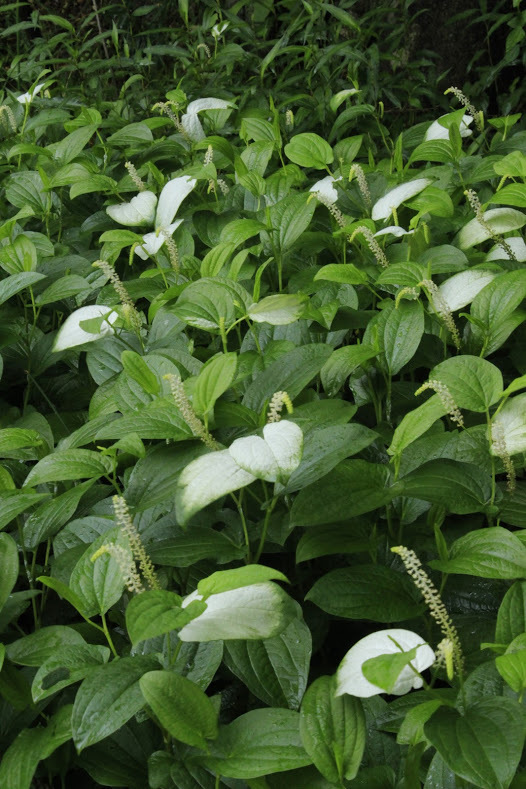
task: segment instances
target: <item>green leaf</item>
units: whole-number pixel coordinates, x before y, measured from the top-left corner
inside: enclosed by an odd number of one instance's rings
[[[104,545],[114,544],[125,550],[131,561],[131,552],[128,539],[122,530],[116,527],[107,531],[87,547],[72,571],[69,583],[71,590],[82,602],[83,613],[89,617],[98,614],[103,614],[120,599],[124,586],[124,579],[122,571],[116,559],[107,552],[92,562],[92,556]]]
[[[145,673],[157,669],[158,663],[154,657],[137,655],[132,657],[124,657],[96,668],[82,683],[76,695],[71,718],[73,739],[78,752],[108,737],[120,728],[144,706],[144,699],[139,686],[139,680]]]
[[[77,275],[67,275],[60,278],[54,282],[40,294],[36,299],[37,305],[45,305],[69,298],[83,292],[91,290],[91,284],[85,279]]]
[[[438,139],[425,141],[416,147],[409,160],[409,164],[415,161],[424,161],[444,163],[452,162],[455,158],[452,146],[449,140],[442,140]]]
[[[320,372],[322,384],[326,392],[329,397],[334,397],[349,376],[359,367],[367,361],[378,355],[379,349],[366,343],[358,345],[350,345],[339,348],[333,352],[322,368]]]
[[[257,375],[247,389],[243,398],[243,404],[252,410],[257,412],[261,411],[266,401],[277,391],[286,391],[293,401],[307,385],[318,373],[332,352],[332,348],[325,344],[311,344],[298,347],[288,352],[272,363],[262,372]]]
[[[367,659],[362,665],[362,672],[364,677],[370,682],[388,693],[392,693],[396,686],[398,678],[405,667],[409,665],[416,656],[417,652],[417,646],[410,650],[391,654],[385,654]]]
[[[438,419],[446,414],[447,410],[437,395],[434,395],[417,408],[406,414],[394,432],[392,443],[387,450],[388,454],[393,455],[400,455],[403,450],[426,432]]]
[[[185,421],[171,398],[158,398],[134,412],[112,421],[96,433],[96,440],[105,440],[110,439],[115,440],[127,437],[130,433],[134,433],[142,439],[172,439],[178,441],[193,438],[193,433]]]
[[[516,581],[506,592],[499,608],[497,618],[495,636],[496,643],[508,644],[515,638],[526,631],[526,582],[522,581]]]
[[[4,753],[0,767],[0,785],[6,789],[29,789],[33,784],[33,777],[39,762],[48,757],[58,748],[71,738],[71,705],[65,705],[50,718],[46,727],[38,727],[22,730]]]
[[[256,641],[230,640],[225,642],[225,663],[232,673],[239,678],[254,695],[270,706],[279,707],[288,707],[295,710],[299,708],[307,683],[312,646],[312,638],[309,629],[301,619],[293,619],[283,632],[273,638]]]
[[[245,779],[255,778],[308,765],[312,761],[302,746],[299,730],[299,713],[289,710],[267,708],[253,710],[239,717],[227,726],[220,727],[218,738],[211,744],[210,755],[201,760],[210,769],[226,777]]]
[[[204,559],[212,558],[220,564],[237,559],[243,558],[245,554],[245,547],[234,543],[227,535],[210,528],[194,525],[187,533],[181,529],[177,529],[177,536],[163,540],[157,541],[147,548],[152,561],[156,563],[181,568],[190,566]]]
[[[484,578],[513,579],[526,577],[526,546],[512,533],[501,527],[491,527],[472,531],[455,541],[449,550],[449,560],[434,560],[429,564],[443,572],[478,576]]]
[[[328,475],[300,491],[293,503],[291,511],[291,525],[300,526],[313,526],[340,521],[371,511],[385,505],[401,491],[398,485],[388,487],[389,471],[385,465],[369,463],[362,460],[343,461]]]
[[[289,249],[303,234],[311,222],[316,206],[316,200],[309,201],[307,194],[291,194],[269,208],[270,219],[276,246],[283,252]]]
[[[10,276],[0,281],[0,304],[2,304],[16,294],[46,277],[45,275],[34,271],[23,271],[21,272]]]
[[[268,323],[272,325],[287,325],[294,322],[300,318],[304,310],[307,297],[302,295],[290,294],[277,294],[268,296],[250,307],[248,313],[248,317],[252,320],[258,323]]]
[[[491,204],[509,205],[524,208],[526,207],[526,184],[512,183],[514,184],[509,184],[496,192],[489,202]]]
[[[311,684],[304,697],[300,714],[300,732],[303,745],[317,768],[327,780],[334,784],[342,784],[343,780],[352,780],[359,770],[365,746],[366,736],[365,717],[361,701],[346,694],[338,697],[335,696],[335,677],[321,676]]]
[[[293,136],[284,149],[285,155],[294,163],[303,167],[319,169],[325,169],[325,167],[333,162],[334,156],[331,146],[322,138],[318,135],[313,133],[304,133]]]
[[[33,699],[35,703],[56,693],[66,687],[82,680],[98,666],[107,662],[110,656],[110,651],[108,647],[81,643],[76,645],[61,644],[39,667],[33,681],[31,690]]]
[[[180,296],[173,311],[179,319],[198,329],[218,331],[223,318],[226,330],[232,325],[238,316],[236,309],[236,303],[241,314],[246,314],[250,301],[248,294],[242,286],[232,281],[209,277],[203,277],[187,286]]]
[[[113,465],[111,459],[91,450],[78,449],[62,450],[48,455],[41,460],[32,468],[25,481],[24,486],[33,486],[49,482],[54,482],[68,480],[77,480],[83,478],[94,479],[111,474]]]
[[[375,622],[390,623],[406,620],[418,615],[421,607],[415,600],[415,595],[411,583],[406,576],[382,565],[361,565],[333,570],[321,577],[308,592],[306,598],[323,610],[333,615],[351,619],[368,619]]]
[[[30,507],[48,497],[48,493],[26,493],[19,490],[4,490],[0,492],[0,530],[7,525],[16,517]]]
[[[214,739],[218,734],[216,709],[210,700],[198,686],[191,681],[171,671],[151,671],[142,676],[139,682],[142,694],[163,728],[175,739],[203,750],[207,750],[207,739]]]
[[[40,543],[53,536],[71,519],[82,497],[93,485],[94,480],[88,480],[45,502],[30,514],[25,523],[23,532],[25,545],[27,549],[35,549]]]
[[[42,628],[9,644],[7,648],[7,654],[11,662],[27,666],[39,666],[50,657],[56,654],[62,646],[81,645],[85,643],[81,635],[70,627],[59,625],[51,625]]]
[[[525,728],[522,708],[516,701],[505,698],[485,698],[471,705],[462,717],[456,710],[449,707],[441,707],[424,726],[425,734],[450,768],[460,777],[482,789],[508,789],[517,768],[524,744]]]
[[[199,582],[197,589],[199,594],[204,596],[205,598],[211,595],[244,587],[254,584],[259,584],[266,581],[278,580],[288,583],[286,576],[279,571],[272,568],[256,564],[252,564],[244,567],[221,571],[216,572]]]
[[[79,128],[69,134],[57,143],[53,143],[46,148],[52,151],[54,160],[61,165],[66,165],[78,156],[95,133],[99,124],[90,124]]]
[[[502,374],[496,366],[485,360],[475,356],[463,355],[450,358],[436,366],[430,373],[429,379],[437,380],[447,386],[452,397],[458,408],[479,412],[484,412],[501,397],[503,386]]]
[[[148,393],[156,396],[160,390],[160,385],[156,375],[152,371],[144,358],[135,352],[130,350],[126,350],[121,353],[121,361],[124,371]]]
[[[424,311],[420,301],[401,301],[397,308],[392,308],[386,318],[380,340],[380,347],[384,350],[389,376],[395,375],[412,359],[418,348],[424,331]]]
[[[206,609],[205,604],[196,601],[182,610],[180,596],[172,592],[163,590],[151,590],[132,597],[126,609],[126,626],[132,645],[144,640],[168,633],[183,626],[194,617]]]
[[[499,673],[504,680],[515,693],[522,694],[526,686],[526,645],[523,633],[510,644],[504,655],[497,656],[495,663],[497,669]]]
[[[282,493],[290,493],[306,487],[327,474],[337,465],[346,458],[356,454],[374,441],[378,435],[367,427],[357,424],[316,428],[308,433],[305,439],[302,458],[299,465],[289,478]]]
[[[326,281],[336,282],[353,285],[363,284],[367,282],[367,275],[353,264],[340,264],[329,264],[322,267],[318,270],[313,281],[321,280]]]
[[[237,356],[235,352],[221,354],[211,359],[202,367],[196,380],[193,391],[193,407],[200,416],[210,413],[219,397],[229,389],[235,377],[237,365]]]
[[[223,243],[233,243],[236,247],[243,243],[266,228],[264,224],[254,219],[249,219],[244,218],[240,219],[235,219],[224,226],[221,231],[219,240]]]
[[[491,480],[490,475],[476,465],[447,459],[438,459],[425,463],[401,479],[404,495],[444,505],[450,512],[457,514],[465,514],[482,511],[491,500]]]
[[[3,570],[0,574],[0,610],[1,610],[12,591],[18,577],[19,565],[17,545],[11,536],[5,533],[0,533],[0,566]]]
[[[374,549],[375,541],[369,525],[359,519],[352,519],[351,523],[346,525],[339,523],[306,530],[300,539],[296,551],[296,564],[327,555],[368,552]]]
[[[152,143],[154,138],[152,132],[146,123],[142,122],[128,124],[107,138],[107,142],[118,147],[140,147],[145,143]]]

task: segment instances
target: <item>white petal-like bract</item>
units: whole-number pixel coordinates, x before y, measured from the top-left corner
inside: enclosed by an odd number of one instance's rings
[[[456,241],[461,249],[468,249],[476,245],[485,241],[494,234],[503,234],[510,231],[520,229],[526,222],[526,214],[513,208],[506,207],[493,209],[484,212],[484,226],[479,222],[477,218],[470,220],[459,232]]]
[[[281,420],[281,421],[268,424],[263,428],[263,435],[266,443],[269,447],[277,462],[280,471],[279,478],[279,482],[285,482],[292,473],[298,466],[301,460],[303,449],[303,433],[300,427],[295,423],[288,420]]]
[[[504,439],[507,452],[511,455],[517,454],[526,451],[526,393],[515,396],[509,399],[493,420],[500,428],[499,432]],[[492,453],[496,454],[494,446],[492,443]]]
[[[388,219],[392,213],[393,209],[397,209],[403,202],[415,196],[433,182],[428,178],[420,178],[400,185],[391,190],[385,195],[377,201],[373,207],[371,217],[375,221]]]
[[[436,660],[435,654],[422,637],[411,631],[403,629],[388,629],[373,633],[361,639],[347,652],[338,669],[336,677],[337,683],[336,695],[350,694],[357,697],[366,698],[387,692],[368,681],[363,674],[362,667],[365,662],[372,658],[387,654],[394,654],[401,651],[406,652],[418,647],[416,656],[410,665],[405,666],[399,675],[392,693],[396,695],[402,695],[414,688],[422,688],[422,681],[411,668],[411,664],[419,672],[429,668]]]
[[[401,227],[397,226],[389,226],[375,233],[374,236],[377,237],[384,235],[392,235],[396,237],[401,237],[407,234],[413,234],[414,230],[407,231]]]
[[[471,269],[455,274],[440,285],[439,290],[450,311],[455,311],[469,304],[485,286],[498,275],[494,272],[477,269]]]
[[[163,229],[167,230],[169,225],[171,224],[181,204],[194,188],[197,181],[187,176],[182,176],[170,180],[163,188],[159,197],[155,219],[155,230]]]
[[[228,109],[233,106],[231,102],[211,97],[193,100],[187,107],[186,112],[188,114],[196,114],[202,111],[220,109]]]
[[[522,238],[518,237],[506,237],[506,243],[510,248],[514,254],[518,262],[526,262],[526,244]],[[509,255],[504,248],[500,244],[496,244],[488,253],[485,259],[488,262],[499,260],[504,260],[509,259]]]
[[[182,472],[177,483],[176,498],[176,509],[177,519],[180,524],[185,524],[191,516],[222,496],[245,486],[255,480],[255,476],[240,468],[227,450],[214,451],[193,460]]]
[[[229,448],[229,452],[239,466],[256,477],[271,482],[275,482],[280,472],[276,459],[266,441],[262,438],[258,436],[249,436],[241,438],[235,440]]]
[[[333,184],[338,181],[342,181],[342,177],[336,178],[332,176],[326,176],[326,177],[318,181],[311,187],[309,191],[315,193],[319,193],[325,201],[331,204],[335,203],[338,197],[338,193]]]
[[[439,120],[435,120],[427,129],[424,139],[426,141],[442,139],[449,139],[449,129],[439,123]],[[468,128],[473,121],[472,116],[465,114],[462,119],[459,128],[461,137],[466,137],[472,135],[472,130]],[[440,116],[443,118],[448,116]]]
[[[276,584],[268,581],[211,595],[206,601],[207,609],[179,631],[178,636],[181,641],[206,641],[239,639],[250,640],[271,638],[282,632],[294,616],[294,605],[292,599]],[[203,599],[196,591],[182,601],[183,608],[196,599]]]
[[[41,83],[36,85],[32,91],[23,94],[17,97],[17,101],[22,104],[30,104],[33,99],[41,90],[44,86],[45,83]]]
[[[155,217],[155,210],[157,203],[157,197],[152,191],[142,191],[128,203],[117,204],[107,207],[106,211],[113,220],[125,226],[136,226],[144,224],[153,224]]]
[[[112,324],[117,320],[118,314],[106,305],[89,305],[76,310],[70,314],[59,330],[53,348],[55,352],[61,351],[99,339],[114,331]],[[91,333],[86,331],[80,327],[79,322],[99,317],[106,316],[101,325],[99,333]]]
[[[134,252],[144,260],[147,260],[149,256],[153,255],[161,249],[166,239],[166,235],[171,236],[177,227],[184,221],[181,219],[176,221],[168,226],[163,232],[154,232],[148,233],[143,236],[143,244],[136,246]]]

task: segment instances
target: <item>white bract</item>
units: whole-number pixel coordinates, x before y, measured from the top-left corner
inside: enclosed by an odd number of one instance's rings
[[[182,472],[177,483],[176,500],[176,512],[179,523],[183,524],[194,514],[222,496],[245,486],[259,478],[269,482],[286,482],[301,460],[303,445],[303,434],[300,427],[287,419],[275,423],[267,424],[263,429],[263,437],[251,436],[236,439],[228,449],[209,453],[195,459]]]
[[[362,667],[367,660],[382,655],[407,652],[418,646],[416,656],[410,665],[406,665],[399,675],[394,688],[391,692],[395,695],[402,695],[414,688],[419,689],[423,684],[422,679],[411,669],[412,665],[419,673],[430,667],[435,661],[436,657],[433,651],[421,636],[411,631],[403,629],[389,629],[373,633],[361,639],[348,651],[338,668],[336,677],[337,683],[336,695],[350,694],[357,697],[366,698],[386,692],[385,690],[368,681],[363,674]]]
[[[61,351],[99,339],[109,334],[114,333],[113,325],[118,318],[118,314],[106,305],[90,305],[81,308],[71,313],[61,327],[57,335],[53,348],[55,352]],[[105,316],[102,322],[98,333],[91,333],[86,331],[80,327],[80,322],[100,317]]]
[[[523,239],[519,237],[507,237],[506,242],[514,254],[518,262],[526,262],[526,245]],[[497,260],[502,260],[509,259],[509,254],[500,244],[496,244],[487,254],[485,260],[489,262]]]
[[[473,269],[457,273],[445,281],[439,286],[439,290],[450,311],[455,311],[469,304],[487,284],[488,284],[498,275],[494,272],[485,270]]]
[[[526,451],[526,394],[522,394],[509,399],[500,411],[494,417],[493,422],[499,426],[501,434],[505,443],[507,452],[511,455],[517,454]],[[495,449],[492,442],[492,453],[496,454]]]
[[[375,221],[388,219],[394,211],[404,202],[415,196],[433,182],[428,178],[421,178],[406,183],[394,188],[376,202],[373,207],[371,217]]]
[[[168,236],[170,237],[183,220],[173,220],[181,204],[194,188],[197,181],[187,176],[180,176],[169,181],[162,190],[158,202],[156,195],[150,191],[142,191],[128,203],[109,206],[106,210],[110,217],[119,223],[128,226],[134,226],[154,223],[155,231],[144,235],[142,244],[135,247],[135,252],[144,260],[159,251]]]
[[[398,226],[389,226],[375,233],[373,237],[377,237],[385,235],[392,235],[396,237],[401,237],[407,234],[412,234],[416,231],[412,230],[408,231]]]
[[[334,204],[338,197],[338,193],[333,184],[338,181],[342,181],[342,177],[335,178],[332,176],[326,176],[326,177],[318,181],[311,187],[309,191],[316,194],[317,193],[321,196],[324,202],[330,204]]]
[[[459,232],[456,241],[458,245],[461,249],[468,249],[476,245],[485,241],[493,235],[500,235],[510,231],[520,229],[526,222],[526,214],[513,208],[506,207],[485,211],[483,215],[484,224],[480,223],[477,218],[470,220]]]
[[[230,22],[224,21],[225,22],[215,24],[212,28],[211,32],[213,37],[217,39],[221,36],[224,31],[228,28]]]
[[[440,123],[438,119],[429,126],[426,132],[424,140],[426,141],[444,139],[449,139],[449,129]],[[461,137],[466,137],[472,135],[472,130],[468,128],[473,121],[472,116],[465,114],[461,121],[459,129]],[[440,118],[445,118],[449,116],[445,115]]]
[[[44,86],[45,83],[41,83],[36,85],[33,89],[17,97],[17,101],[22,104],[26,105],[31,103],[33,99],[41,90]]]
[[[191,140],[196,142],[202,140],[206,136],[198,116],[200,112],[208,110],[229,109],[233,106],[231,102],[210,97],[196,100],[192,102],[187,106],[186,113],[182,116],[181,121],[182,126],[186,134]]]
[[[241,639],[249,640],[270,638],[281,633],[290,621],[291,602],[289,596],[276,584],[268,581],[210,595],[206,600],[207,609],[179,631],[178,636],[181,641],[207,641]],[[204,599],[196,590],[182,601],[184,609],[191,601]]]

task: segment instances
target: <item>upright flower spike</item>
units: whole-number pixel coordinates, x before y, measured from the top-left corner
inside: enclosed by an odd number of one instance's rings
[[[138,531],[133,523],[127,504],[124,498],[120,496],[114,496],[112,501],[115,517],[117,523],[128,538],[134,559],[139,562],[139,566],[143,576],[151,589],[160,589],[160,585],[152,562],[145,549]]]
[[[516,489],[516,475],[515,468],[507,447],[502,424],[495,420],[491,425],[491,452],[500,459],[506,472],[507,480],[507,490],[511,493]]]
[[[431,279],[424,279],[418,285],[425,287],[428,292],[430,301],[437,314],[442,320],[452,336],[456,348],[459,349],[461,344],[461,339],[450,309],[436,284]]]
[[[206,429],[204,425],[196,414],[186,394],[181,377],[171,374],[167,374],[163,376],[169,383],[172,395],[181,415],[192,431],[194,435],[198,438],[211,450],[218,450],[220,446]]]
[[[0,117],[4,122],[4,118],[7,118],[7,122],[10,129],[13,133],[16,133],[17,129],[16,119],[12,110],[8,105],[0,105]]]
[[[398,554],[404,564],[406,571],[422,594],[432,616],[439,626],[445,638],[449,640],[453,646],[453,661],[455,672],[461,676],[463,672],[463,654],[458,633],[444,604],[437,589],[425,571],[415,552],[403,546],[391,547],[392,552]]]
[[[457,423],[460,427],[464,427],[463,417],[446,384],[434,379],[430,379],[425,383],[415,392],[415,396],[417,396],[427,389],[432,389],[439,397],[442,404],[447,410],[450,417],[453,422]]]
[[[354,231],[348,240],[352,243],[357,235],[361,235],[364,237],[369,248],[375,257],[378,264],[384,268],[389,267],[389,262],[385,254],[370,229],[364,226],[360,226],[354,230]]]
[[[141,329],[142,321],[133,301],[114,268],[107,261],[99,260],[92,264],[93,266],[101,269],[108,278],[120,300],[122,306],[124,310],[124,314],[132,329],[135,333],[139,334]]]
[[[91,557],[91,561],[94,562],[101,556],[105,554],[110,554],[117,562],[125,584],[127,588],[131,593],[140,594],[145,591],[143,584],[138,573],[132,556],[121,546],[111,543],[102,545]]]
[[[477,194],[473,189],[467,189],[464,193],[474,213],[479,224],[488,232],[490,236],[496,243],[502,247],[508,259],[511,259],[517,262],[517,259],[513,250],[506,240],[496,233],[495,232],[487,221],[481,204]]]
[[[347,653],[343,659],[337,671],[336,678],[337,685],[336,696],[347,694],[362,698],[367,698],[387,692],[384,689],[372,683],[364,676],[362,667],[367,660],[384,655],[410,651],[417,647],[416,657],[402,669],[391,692],[395,695],[402,695],[413,689],[422,688],[423,680],[418,674],[431,666],[435,661],[435,654],[423,638],[416,633],[403,629],[389,629],[373,633],[359,640]]]
[[[292,402],[286,391],[276,391],[270,401],[267,416],[267,424],[274,423],[280,421],[282,408],[285,404],[288,414],[293,413],[293,407]]]

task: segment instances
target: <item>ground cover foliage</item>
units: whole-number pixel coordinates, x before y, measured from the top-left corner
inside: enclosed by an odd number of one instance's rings
[[[395,788],[520,787],[525,785],[523,696],[526,685],[526,363],[524,354],[526,309],[526,138],[517,83],[501,93],[502,114],[491,116],[458,89],[440,92],[430,79],[433,55],[405,62],[399,51],[407,31],[394,27],[384,52],[371,38],[384,10],[412,21],[410,2],[353,13],[353,3],[178,3],[168,26],[158,6],[108,6],[74,20],[15,3],[4,7],[7,67],[0,108],[0,342],[2,411],[0,429],[0,786],[10,789],[99,786],[163,789]],[[487,12],[491,30],[507,25],[506,60],[472,73],[471,87],[488,87],[522,56],[519,2]],[[24,37],[37,29],[33,47],[23,54]],[[383,64],[374,71],[374,45]]]

